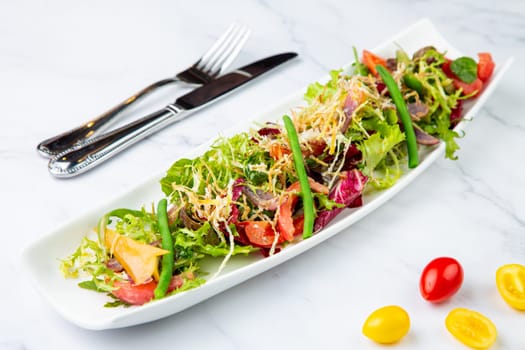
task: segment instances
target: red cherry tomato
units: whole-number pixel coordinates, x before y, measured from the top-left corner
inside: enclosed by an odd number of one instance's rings
[[[294,238],[295,230],[294,221],[292,216],[294,208],[299,198],[298,193],[291,193],[286,196],[284,200],[281,204],[279,208],[279,214],[277,222],[277,227],[281,236],[288,241],[292,241]],[[297,182],[288,187],[287,191],[294,192],[300,190],[300,186],[299,182]]]
[[[463,269],[457,260],[449,257],[441,257],[433,260],[425,267],[422,273],[420,281],[420,291],[423,298],[430,302],[437,303],[447,300],[457,292],[461,286],[463,279]]]
[[[302,233],[304,224],[304,217],[299,217],[295,218],[292,216],[296,204],[299,198],[300,184],[299,182],[295,182],[287,188],[287,192],[289,192],[285,197],[279,208],[279,215],[277,221],[277,228],[282,238],[288,241],[293,241],[294,237],[299,234]],[[309,184],[312,190],[315,192],[328,194],[328,188],[325,186],[309,178]]]

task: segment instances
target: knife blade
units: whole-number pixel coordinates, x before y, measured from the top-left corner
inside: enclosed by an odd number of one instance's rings
[[[84,173],[112,157],[140,140],[172,123],[181,120],[194,112],[227,95],[236,89],[297,56],[297,53],[289,52],[268,57],[254,62],[229,73],[176,99],[176,101],[162,109],[115,130],[89,140],[79,147],[64,152],[51,159],[48,164],[48,169],[51,174],[60,178],[68,178]]]

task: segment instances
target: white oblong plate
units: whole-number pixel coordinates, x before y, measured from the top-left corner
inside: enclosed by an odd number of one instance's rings
[[[154,177],[133,190],[110,201],[106,201],[98,208],[62,226],[43,238],[33,243],[24,250],[22,258],[24,266],[38,290],[51,305],[66,319],[82,327],[90,329],[104,329],[124,327],[156,320],[178,312],[225,290],[275,266],[313,247],[359,220],[387,201],[411,182],[444,153],[445,145],[442,143],[435,147],[424,149],[421,153],[421,164],[416,168],[405,172],[396,185],[387,190],[364,196],[364,205],[358,209],[347,210],[338,216],[331,224],[311,238],[285,247],[279,254],[266,258],[255,256],[232,258],[221,275],[198,288],[138,307],[122,308],[103,308],[104,303],[108,301],[107,295],[82,289],[77,286],[78,280],[65,280],[58,269],[58,259],[68,256],[76,249],[82,237],[92,230],[101,215],[116,207],[138,208],[162,197],[159,181],[163,174]],[[429,20],[421,20],[376,48],[372,51],[382,56],[392,56],[399,45],[408,52],[412,52],[424,46],[432,45],[441,50],[447,50],[449,58],[462,55],[442,37]],[[255,121],[274,121],[292,108],[301,105],[303,91],[300,91],[248,123],[244,123],[226,133],[230,135],[245,130]],[[465,106],[465,119],[470,119],[486,101],[512,62],[512,57],[503,64],[498,64],[491,80],[480,96]],[[211,140],[185,156],[194,157],[203,153],[210,146]],[[208,268],[212,275],[217,266],[211,264]],[[461,130],[466,122],[462,122],[456,127]]]

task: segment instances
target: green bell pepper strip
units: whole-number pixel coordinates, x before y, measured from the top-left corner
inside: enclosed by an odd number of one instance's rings
[[[158,224],[161,237],[161,244],[162,248],[170,252],[161,257],[161,271],[158,283],[154,291],[154,296],[156,300],[165,296],[167,291],[173,274],[174,256],[174,252],[173,241],[169,227],[167,211],[167,200],[165,199],[160,200],[157,208]]]
[[[287,133],[294,161],[296,171],[299,179],[303,204],[304,215],[303,238],[304,239],[311,237],[313,233],[315,214],[313,198],[306,171],[297,132],[291,119],[288,115],[284,115],[283,118],[284,123]]]
[[[416,138],[410,115],[408,111],[407,107],[396,82],[386,68],[380,65],[376,65],[377,71],[387,88],[400,116],[403,126],[406,138],[408,153],[408,164],[409,168],[413,168],[417,167],[419,163],[418,156],[418,152]]]

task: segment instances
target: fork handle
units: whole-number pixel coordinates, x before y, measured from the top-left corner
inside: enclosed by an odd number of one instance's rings
[[[190,112],[175,104],[172,104],[160,110],[124,126],[102,135],[88,140],[79,147],[75,149],[64,152],[51,159],[48,165],[48,169],[52,175],[63,178],[72,177],[87,171],[108,159],[149,135],[154,133],[169,124],[182,119],[187,116]]]
[[[159,88],[169,84],[180,80],[176,78],[167,78],[156,82],[148,86],[114,107],[96,118],[89,121],[78,127],[43,141],[36,147],[40,154],[46,157],[52,157],[74,147],[78,146],[83,143],[89,138],[98,134],[109,126],[112,122],[116,120],[116,115],[120,113],[135,103]]]

